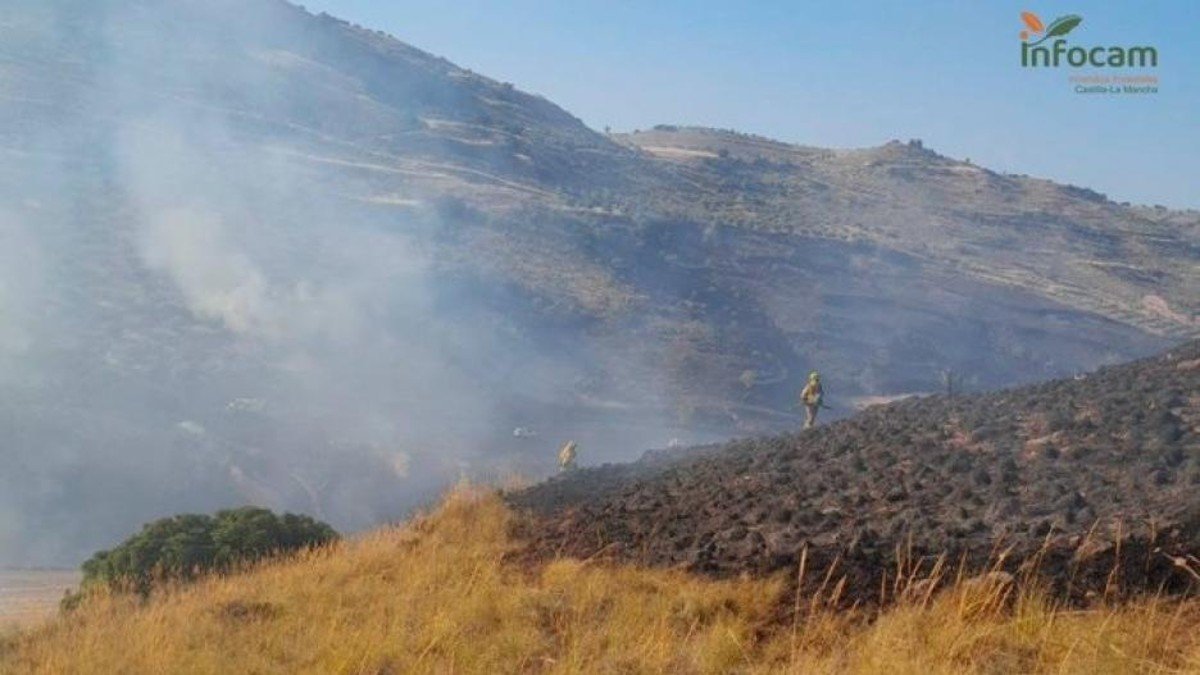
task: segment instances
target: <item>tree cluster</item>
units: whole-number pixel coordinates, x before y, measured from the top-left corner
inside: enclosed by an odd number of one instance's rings
[[[161,519],[145,525],[141,531],[110,550],[99,551],[82,565],[84,587],[99,584],[133,588],[146,593],[156,579],[187,580],[208,572],[220,572],[272,556],[330,543],[339,537],[331,526],[306,516],[291,514],[278,515],[266,509],[254,507],[218,511],[214,516],[199,514],[183,514]]]

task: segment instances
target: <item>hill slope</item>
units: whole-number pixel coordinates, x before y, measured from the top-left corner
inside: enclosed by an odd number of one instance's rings
[[[0,634],[0,669],[7,673],[194,672],[326,673],[495,672],[856,673],[1130,672],[1151,669],[1190,671],[1200,664],[1200,603],[1150,599],[1082,611],[1060,609],[1034,593],[1012,597],[999,589],[967,584],[949,593],[899,603],[884,612],[831,612],[825,596],[790,596],[778,580],[710,580],[681,573],[567,560],[525,567],[505,560],[515,542],[507,535],[515,517],[495,495],[459,490],[430,516],[327,549],[182,587],[160,589],[148,599],[119,595],[93,595],[69,614],[19,635]]]
[[[250,503],[312,513],[345,529],[377,523],[421,502],[461,474],[543,473],[562,438],[577,438],[588,458],[625,459],[675,438],[691,443],[793,428],[796,383],[813,366],[828,372],[832,404],[848,412],[864,399],[938,390],[943,371],[954,371],[968,388],[983,389],[1058,376],[1151,353],[1176,336],[1196,334],[1197,215],[1120,206],[1082,189],[997,174],[907,144],[838,152],[692,128],[607,137],[553,104],[381,34],[275,0],[16,1],[0,24],[0,457],[9,467],[0,482],[0,564],[71,563],[162,513]]]
[[[637,465],[581,470],[513,495],[513,501],[542,515],[532,530],[535,551],[581,557],[609,554],[624,559],[727,575],[745,571],[766,572],[795,567],[803,550],[814,569],[824,570],[837,558],[855,593],[877,596],[881,577],[909,564],[944,554],[977,570],[1008,547],[1008,568],[1039,557],[1043,571],[1073,594],[1098,590],[1119,560],[1127,582],[1180,588],[1200,579],[1174,565],[1174,557],[1200,553],[1200,342],[1193,342],[1155,358],[1100,370],[1084,377],[976,396],[919,398],[873,407],[853,418],[792,435],[747,440],[667,456],[651,455]]]
[[[949,265],[962,274],[999,285],[1025,289],[1055,301],[1173,337],[1195,337],[1200,326],[1194,299],[1199,292],[1194,263],[1200,251],[1200,215],[1194,212],[1175,220],[1167,209],[1141,209],[1114,203],[1095,191],[1022,176],[1000,174],[971,163],[938,155],[918,140],[850,151],[796,146],[730,132],[666,126],[617,138],[685,171],[708,190],[704,204],[714,218],[748,227],[872,242],[928,261]]]

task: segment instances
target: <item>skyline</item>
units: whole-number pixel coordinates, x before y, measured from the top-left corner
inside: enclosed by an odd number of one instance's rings
[[[1200,50],[1189,29],[1200,21],[1200,6],[1174,0],[1132,7],[1103,3],[1000,3],[990,6],[966,6],[943,0],[913,8],[910,2],[876,2],[870,14],[859,7],[788,3],[772,0],[757,3],[751,12],[718,2],[601,3],[591,0],[554,4],[520,0],[499,6],[479,0],[462,0],[452,14],[428,0],[390,4],[369,0],[314,0],[304,6],[390,35],[461,66],[549,99],[597,130],[631,131],[665,123],[727,128],[797,144],[827,147],[864,147],[917,137],[938,153],[1007,173],[1024,174],[1094,189],[1117,201],[1200,209],[1192,178],[1200,169],[1200,135],[1195,122],[1200,96],[1188,83],[1200,67]],[[1084,21],[1067,39],[1087,45],[1154,44],[1161,58],[1154,69],[1021,68],[1021,11],[1032,10],[1047,20],[1076,12]],[[1156,75],[1161,82],[1158,93],[1108,96],[1075,92],[1070,75]]]

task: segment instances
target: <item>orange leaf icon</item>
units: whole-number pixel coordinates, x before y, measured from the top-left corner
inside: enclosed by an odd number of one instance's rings
[[[1038,33],[1042,32],[1044,29],[1043,23],[1037,15],[1028,11],[1021,12],[1021,17],[1024,22],[1033,32]]]

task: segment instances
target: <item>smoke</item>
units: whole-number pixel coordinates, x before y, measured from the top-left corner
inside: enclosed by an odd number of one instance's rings
[[[21,151],[33,164],[0,212],[0,382],[5,388],[0,459],[6,467],[0,499],[0,565],[69,563],[132,532],[140,522],[179,511],[229,506],[246,501],[317,513],[348,529],[399,516],[454,474],[458,465],[429,446],[449,401],[471,421],[446,433],[446,447],[478,448],[490,410],[454,365],[429,301],[427,261],[404,234],[358,219],[330,189],[236,126],[236,99],[225,110],[201,109],[182,86],[209,87],[259,78],[254,70],[229,70],[237,55],[212,59],[192,51],[200,44],[222,45],[211,31],[234,20],[234,5],[187,3],[58,3],[26,12],[51,44],[83,44],[94,50],[80,86],[62,94],[77,114],[48,115]],[[252,10],[238,27],[247,43],[269,43],[277,38]],[[171,44],[190,17],[195,34]],[[71,71],[45,74],[69,81]]]
[[[222,224],[216,217],[180,209],[156,214],[145,233],[143,244],[143,255],[149,268],[170,275],[196,316],[205,320],[217,320],[234,333],[279,335],[281,326],[269,307],[264,277],[248,258],[227,241]]]
[[[33,322],[38,301],[39,262],[40,254],[37,243],[14,216],[0,210],[0,363],[5,364],[0,369],[0,377],[11,371],[17,361],[31,349],[33,337],[30,327]]]
[[[187,398],[227,399],[219,414],[179,423],[196,437],[184,445],[218,447],[219,461],[236,491],[249,500],[281,508],[303,508],[345,527],[361,527],[399,514],[448,480],[480,450],[493,430],[493,403],[460,364],[471,356],[500,347],[450,337],[480,333],[471,321],[445,322],[433,302],[435,280],[428,254],[420,252],[420,226],[400,221],[387,232],[371,219],[360,219],[308,178],[265,149],[232,142],[222,120],[160,111],[121,130],[118,148],[120,182],[134,213],[133,239],[138,262],[163,282],[194,325],[212,330],[227,373]],[[213,345],[175,354],[171,367],[193,370],[192,358],[211,358]]]
[[[400,517],[463,475],[483,478],[550,471],[556,446],[571,436],[583,440],[584,460],[626,459],[682,433],[651,415],[625,413],[624,424],[601,428],[583,410],[617,398],[605,373],[651,369],[648,353],[607,328],[600,348],[573,339],[588,327],[573,316],[541,323],[529,320],[545,303],[459,246],[463,234],[491,227],[485,216],[438,208],[441,192],[404,183],[405,197],[393,201],[362,158],[374,151],[363,132],[393,134],[396,118],[410,123],[425,105],[456,105],[445,93],[367,59],[357,45],[343,46],[313,27],[317,20],[282,2],[18,2],[15,21],[0,27],[0,41],[39,66],[0,72],[10,89],[0,104],[0,121],[22,133],[6,137],[0,219],[0,463],[0,565],[70,564],[128,535],[144,521],[182,511],[209,510],[246,503],[309,512],[349,531]],[[338,100],[327,87],[358,87],[352,76],[396,79],[390,109],[324,110]],[[643,386],[619,394],[655,403],[659,393]],[[341,74],[315,61],[349,64]]]

